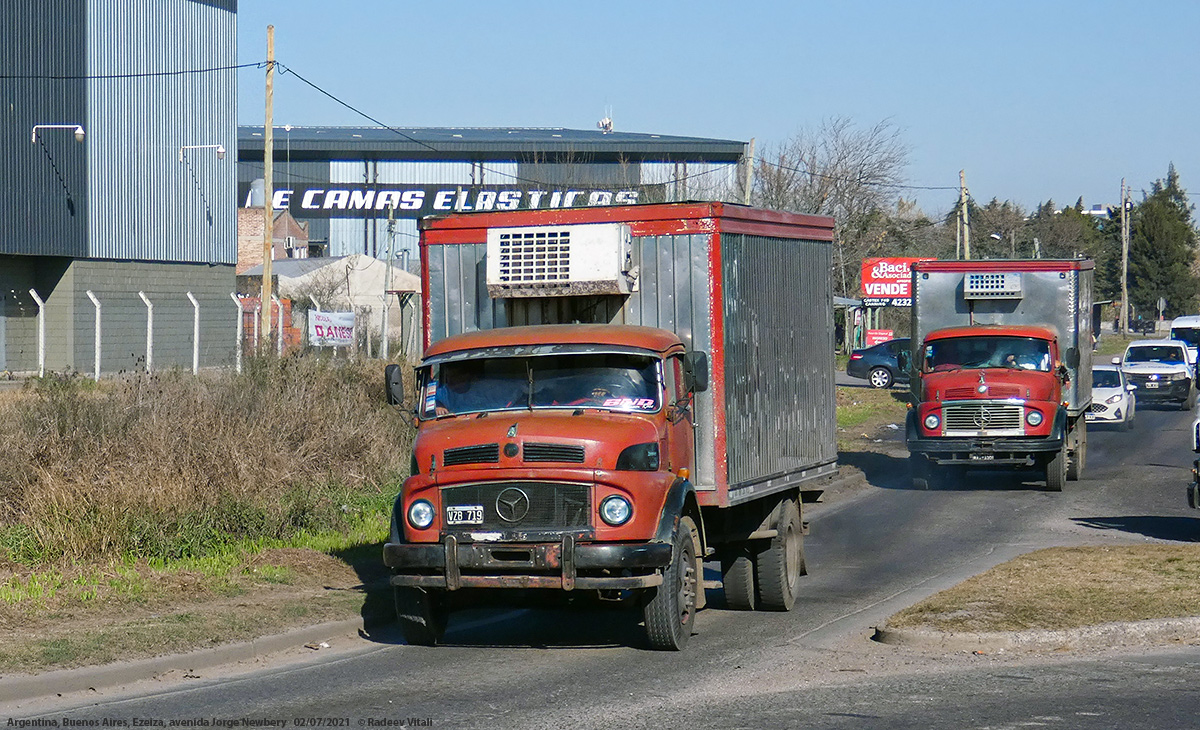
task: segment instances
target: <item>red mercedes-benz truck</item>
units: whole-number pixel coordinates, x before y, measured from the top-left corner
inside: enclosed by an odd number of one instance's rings
[[[918,488],[956,483],[968,468],[1029,468],[1041,471],[1049,491],[1062,491],[1065,481],[1078,479],[1086,463],[1086,413],[1091,404],[1092,322],[1092,260],[1019,260],[924,261],[913,264],[912,311],[912,405],[907,418],[906,434],[913,484]]]
[[[692,633],[696,613],[704,604],[703,562],[719,559],[727,604],[738,609],[789,610],[805,571],[803,503],[815,500],[836,469],[832,294],[829,280],[833,220],[716,203],[689,203],[461,214],[421,221],[425,354],[416,372],[417,429],[410,477],[396,499],[384,561],[391,569],[399,622],[409,643],[434,644],[442,639],[453,592],[466,588],[581,592],[639,607],[651,647],[680,650]],[[408,400],[395,365],[386,373],[391,400]]]

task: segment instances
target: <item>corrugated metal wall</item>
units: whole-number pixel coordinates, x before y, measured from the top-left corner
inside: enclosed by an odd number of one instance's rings
[[[640,164],[641,185],[662,185],[664,194],[664,202],[674,202],[690,200],[715,200],[740,201],[737,163],[712,163],[689,161],[673,162],[644,162]]]
[[[121,79],[88,80],[87,145],[91,227],[87,255],[92,258],[179,262],[236,263],[236,71],[222,71]],[[236,64],[236,14],[212,5],[190,0],[87,0],[87,71],[89,75],[143,74],[212,68]],[[210,149],[184,151],[185,162],[178,161],[181,146],[221,144],[229,151],[223,161]]]
[[[88,138],[80,145],[69,128],[40,131],[37,143],[30,143],[35,124],[85,124],[85,81],[79,80],[7,79],[0,81],[0,151],[0,178],[6,186],[6,194],[0,197],[0,254],[76,256],[85,255],[88,218],[87,155],[93,129],[87,127]],[[0,5],[0,75],[85,76],[85,6],[76,0],[41,0],[37,2],[6,2]]]
[[[738,235],[724,235],[721,242],[725,313],[726,412],[729,480],[731,491],[739,485],[836,460],[835,427],[832,292],[830,281],[831,244]]]

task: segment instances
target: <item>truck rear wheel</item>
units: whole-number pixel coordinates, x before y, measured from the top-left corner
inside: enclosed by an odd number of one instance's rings
[[[755,571],[753,558],[748,548],[744,546],[732,549],[721,561],[723,588],[727,607],[734,610],[753,610],[756,604]]]
[[[701,584],[696,570],[697,540],[698,531],[692,518],[684,516],[681,520],[676,533],[671,563],[664,572],[663,585],[648,589],[643,614],[647,636],[651,647],[657,650],[680,650],[684,648],[692,632],[697,608],[697,593]]]
[[[406,642],[411,645],[434,646],[441,640],[445,630],[449,612],[443,592],[438,590],[429,590],[417,587],[400,586],[394,588],[394,597],[397,620]]]
[[[771,540],[767,549],[758,555],[755,565],[759,597],[759,608],[763,610],[790,611],[799,593],[799,578],[806,573],[800,512],[795,499],[787,499],[783,504],[776,526],[777,534]]]
[[[1067,463],[1068,459],[1067,454],[1066,443],[1054,454],[1046,464],[1045,468],[1046,482],[1046,491],[1061,492],[1065,484],[1067,476]]]

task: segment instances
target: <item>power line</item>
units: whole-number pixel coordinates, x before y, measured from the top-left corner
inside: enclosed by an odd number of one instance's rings
[[[266,62],[257,62],[244,64],[195,69],[185,69],[170,71],[119,74],[75,75],[61,75],[39,74],[22,75],[18,74],[6,74],[0,75],[0,80],[50,80],[54,81],[75,80],[99,80],[122,79],[177,76],[199,74],[248,68],[262,68],[266,67]]]
[[[761,163],[775,168],[840,182],[854,182],[876,187],[884,187],[902,189],[927,190],[958,190],[959,186],[925,186],[880,182],[864,182],[856,179],[816,172],[806,169],[793,167],[779,163],[775,163],[763,158],[758,158]]]

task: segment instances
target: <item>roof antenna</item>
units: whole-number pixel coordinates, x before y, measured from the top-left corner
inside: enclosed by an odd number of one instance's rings
[[[611,106],[605,108],[606,109],[604,118],[597,122],[597,127],[605,134],[611,133],[615,127],[612,118],[612,113]]]

